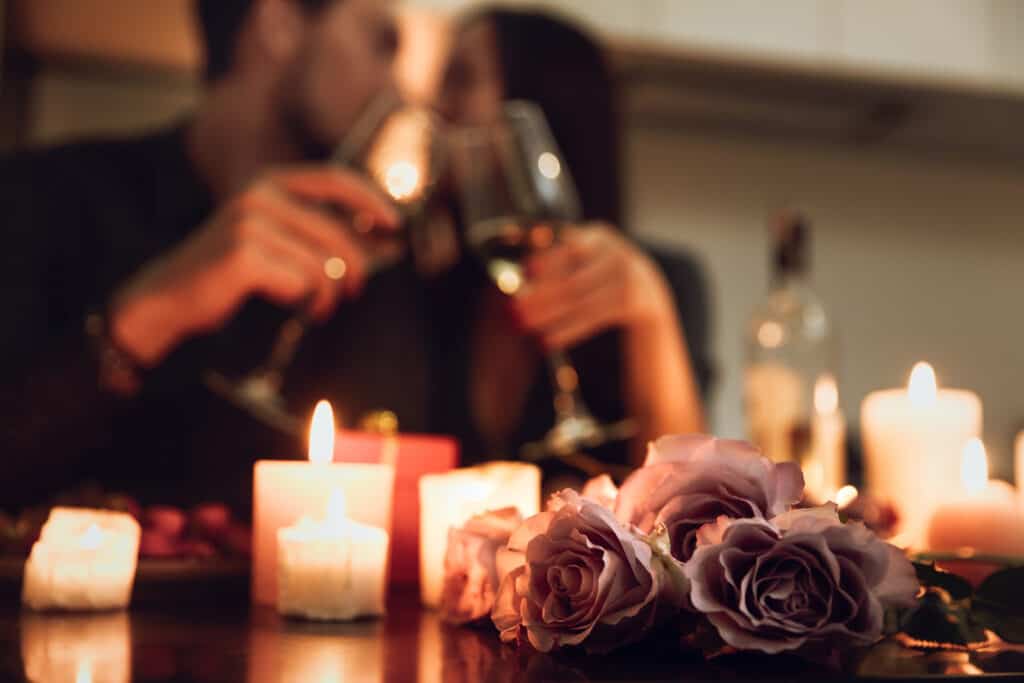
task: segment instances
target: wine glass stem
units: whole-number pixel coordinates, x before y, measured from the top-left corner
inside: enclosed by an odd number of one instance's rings
[[[561,351],[556,351],[548,354],[547,358],[555,389],[554,406],[557,419],[561,420],[571,417],[589,414],[579,392],[579,381],[578,374],[565,352]]]

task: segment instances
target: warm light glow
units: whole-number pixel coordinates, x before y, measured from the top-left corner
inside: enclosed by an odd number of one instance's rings
[[[988,481],[988,468],[987,455],[982,441],[977,438],[972,438],[965,445],[962,458],[961,469],[961,479],[963,487],[969,495],[979,495],[986,489]]]
[[[342,524],[346,518],[346,503],[343,489],[337,488],[331,492],[327,503],[326,514],[326,520],[328,524],[335,525]]]
[[[772,321],[766,321],[761,324],[757,331],[757,337],[759,342],[763,347],[773,349],[779,347],[782,343],[784,335],[784,331],[782,327],[779,323]]]
[[[90,659],[83,659],[76,665],[75,683],[93,683],[92,663]]]
[[[414,164],[408,161],[399,161],[390,165],[385,172],[384,185],[389,195],[398,202],[411,198],[418,193],[421,173]]]
[[[90,524],[79,541],[80,548],[84,550],[97,550],[102,544],[104,533],[97,524]]]
[[[835,502],[839,509],[844,509],[850,505],[859,495],[859,491],[855,486],[849,485],[845,485],[838,490],[835,495]]]
[[[814,389],[814,407],[817,414],[822,415],[831,415],[837,412],[839,403],[838,390],[835,378],[830,374],[824,374],[817,379]]]
[[[523,277],[521,271],[521,267],[510,262],[498,259],[492,262],[489,268],[496,284],[500,291],[507,295],[514,295],[520,290],[523,284]]]
[[[329,464],[333,458],[335,434],[335,424],[333,411],[329,402],[322,400],[316,405],[311,423],[309,435],[309,448],[308,455],[311,462],[315,464]]]
[[[558,178],[561,174],[561,164],[557,156],[550,152],[543,152],[538,159],[538,168],[541,174],[545,177],[553,180]]]
[[[927,408],[935,405],[937,398],[937,383],[934,370],[931,365],[925,362],[919,362],[913,367],[908,386],[908,392],[911,404],[917,408]]]

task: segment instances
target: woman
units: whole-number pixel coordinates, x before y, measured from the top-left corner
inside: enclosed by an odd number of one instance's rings
[[[660,434],[704,431],[704,420],[698,383],[706,385],[708,373],[704,357],[706,308],[700,275],[689,261],[675,259],[672,285],[655,259],[622,234],[617,123],[611,78],[599,46],[573,26],[545,14],[497,9],[474,13],[458,25],[438,104],[443,114],[455,125],[480,125],[496,120],[506,99],[530,99],[542,108],[575,179],[582,200],[585,224],[564,230],[558,245],[528,258],[528,285],[512,299],[500,294],[468,258],[445,280],[449,305],[442,307],[449,335],[442,347],[442,368],[464,367],[465,373],[447,373],[444,393],[435,403],[444,413],[440,422],[462,440],[464,462],[517,455],[523,444],[540,440],[554,422],[550,383],[543,360],[544,350],[571,350],[585,402],[603,424],[633,416],[638,432],[629,443],[601,447],[594,454],[609,463],[637,463],[647,442]]]

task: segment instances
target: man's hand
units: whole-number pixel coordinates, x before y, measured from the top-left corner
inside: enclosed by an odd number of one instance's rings
[[[110,332],[116,344],[146,366],[157,365],[175,346],[193,335],[221,328],[250,296],[260,295],[279,304],[292,305],[309,299],[312,317],[322,320],[331,314],[341,299],[358,296],[369,274],[371,263],[354,230],[344,219],[317,208],[317,204],[334,206],[375,229],[394,230],[400,221],[394,208],[362,179],[342,169],[323,167],[303,167],[274,172],[256,182],[221,207],[203,226],[170,252],[148,264],[115,295],[110,312]]]
[[[570,348],[613,326],[626,327],[672,321],[673,311],[667,283],[652,261],[616,230],[605,224],[590,227],[568,228],[562,230],[558,244],[530,256],[526,263],[527,285],[514,297],[514,310],[526,330],[539,336],[547,348],[557,350]]]

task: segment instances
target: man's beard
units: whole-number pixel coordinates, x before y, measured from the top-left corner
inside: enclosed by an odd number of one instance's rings
[[[285,105],[280,109],[283,128],[291,143],[298,152],[303,161],[312,162],[320,162],[327,161],[332,155],[340,140],[328,140],[327,136],[318,131],[312,121],[312,117],[306,109],[299,104],[295,98],[288,98]]]

